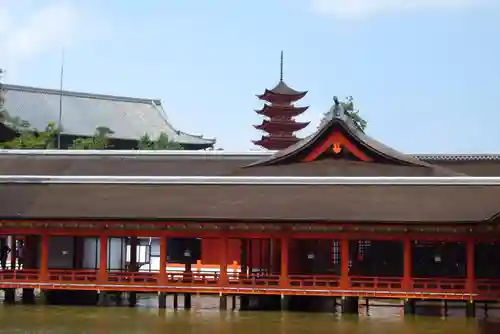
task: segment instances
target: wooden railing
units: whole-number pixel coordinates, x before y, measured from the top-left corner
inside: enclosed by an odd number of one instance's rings
[[[465,294],[500,299],[500,279],[476,279],[473,291],[468,291],[465,279],[441,278],[412,278],[410,291],[404,289],[402,277],[367,277],[353,276],[349,277],[347,288],[340,288],[340,276],[330,275],[290,275],[285,281],[278,275],[227,273],[227,284],[221,284],[221,276],[219,272],[196,272],[192,273],[180,272],[167,272],[162,276],[157,272],[107,272],[107,280],[103,282],[97,270],[48,270],[47,280],[42,280],[40,270],[0,270],[0,285],[11,285],[15,283],[28,284],[84,284],[99,286],[106,285],[135,286],[148,287],[149,289],[175,287],[191,288],[202,287],[250,288],[259,290],[274,289],[339,292],[343,294],[349,292],[379,294],[398,293],[402,294],[415,293]]]
[[[380,289],[389,290],[402,290],[403,284],[403,277],[369,277],[353,276],[349,278],[351,288],[359,289],[364,290],[376,290]]]
[[[490,294],[500,294],[500,280],[498,279],[477,279],[476,282],[476,290],[478,293],[485,294],[485,293]]]
[[[320,287],[329,289],[334,288],[340,288],[340,277],[333,275],[292,275],[288,278],[291,286],[295,288],[297,287],[306,288]]]
[[[467,291],[466,279],[444,278],[440,278],[436,279],[434,278],[413,278],[412,283],[413,289],[420,292],[432,292],[439,291],[454,292],[459,293]]]

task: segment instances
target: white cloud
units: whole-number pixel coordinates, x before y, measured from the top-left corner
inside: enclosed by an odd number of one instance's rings
[[[385,13],[404,12],[428,10],[447,10],[464,9],[493,4],[499,0],[310,0],[312,7],[315,12],[327,15],[332,15],[339,18],[350,19],[357,19],[370,17]]]
[[[7,68],[9,73],[13,68],[36,59],[45,53],[54,52],[60,53],[62,47],[70,47],[98,31],[94,24],[95,19],[81,8],[74,5],[68,1],[44,0],[19,0],[15,1],[7,0],[0,0],[0,67]]]
[[[67,42],[72,33],[74,28],[78,21],[78,14],[75,9],[66,5],[52,4],[35,12],[24,19],[19,20],[15,17],[10,17],[8,12],[5,13],[7,23],[3,30],[2,47],[10,57],[20,58],[31,57],[54,47],[55,45]]]

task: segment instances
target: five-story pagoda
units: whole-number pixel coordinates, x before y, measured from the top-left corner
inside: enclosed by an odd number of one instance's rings
[[[260,125],[255,125],[254,127],[267,133],[267,135],[263,135],[261,139],[253,142],[255,144],[261,146],[269,150],[282,150],[301,140],[295,136],[295,132],[303,130],[310,122],[296,122],[295,117],[301,114],[309,108],[307,107],[297,107],[293,104],[303,98],[307,93],[307,91],[301,92],[290,88],[283,80],[283,52],[281,52],[280,73],[280,81],[273,89],[267,90],[261,95],[257,95],[258,98],[266,102],[261,110],[256,110],[257,113],[266,117]]]

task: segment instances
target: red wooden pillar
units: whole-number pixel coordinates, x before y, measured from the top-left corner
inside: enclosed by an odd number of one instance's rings
[[[99,280],[102,282],[106,282],[108,278],[107,268],[108,266],[108,236],[106,235],[101,235],[99,241],[100,239],[99,248]]]
[[[228,257],[228,248],[229,238],[225,235],[223,235],[220,241],[221,243],[220,265],[220,284],[224,286],[228,284],[228,275],[227,271]]]
[[[40,258],[40,279],[43,281],[48,280],[49,276],[48,264],[49,258],[49,236],[46,232],[41,235],[41,244],[40,251],[41,249]]]
[[[159,267],[160,275],[159,279],[161,284],[165,284],[167,281],[167,253],[168,239],[165,235],[160,238],[160,265]]]
[[[350,285],[349,280],[349,239],[342,237],[340,240],[340,245],[341,265],[341,269],[340,288],[343,289],[348,289]]]
[[[467,274],[466,283],[467,291],[471,293],[475,291],[475,243],[473,239],[468,239],[466,243],[466,264]]]
[[[281,238],[281,261],[280,280],[280,284],[283,288],[289,285],[289,244],[290,238],[286,235]]]
[[[406,291],[410,291],[411,290],[413,286],[412,281],[412,242],[410,238],[404,238],[403,243],[403,253],[404,251],[403,259],[403,287]]]
[[[10,265],[12,270],[14,270],[16,269],[17,247],[17,241],[16,243],[17,238],[16,235],[11,235],[11,243],[10,247],[11,249],[10,256],[11,254],[10,261]]]

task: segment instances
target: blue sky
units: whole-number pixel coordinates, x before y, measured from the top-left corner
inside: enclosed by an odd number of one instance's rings
[[[500,153],[500,108],[497,98],[500,94],[500,0],[268,0],[238,1],[220,0],[200,1],[186,0],[102,1],[0,0],[0,66],[7,69],[6,81],[10,83],[58,88],[61,48],[66,48],[65,89],[80,91],[141,97],[161,98],[172,123],[181,130],[218,139],[218,146],[228,150],[246,150],[255,148],[250,140],[259,139],[260,133],[251,126],[262,121],[253,111],[262,105],[254,96],[275,85],[279,78],[279,50],[285,51],[285,81],[295,89],[310,91],[302,103],[311,107],[301,118],[312,122],[302,136],[315,130],[323,112],[329,108],[333,96],[353,95],[362,115],[369,121],[367,133],[377,139],[406,153]]]

